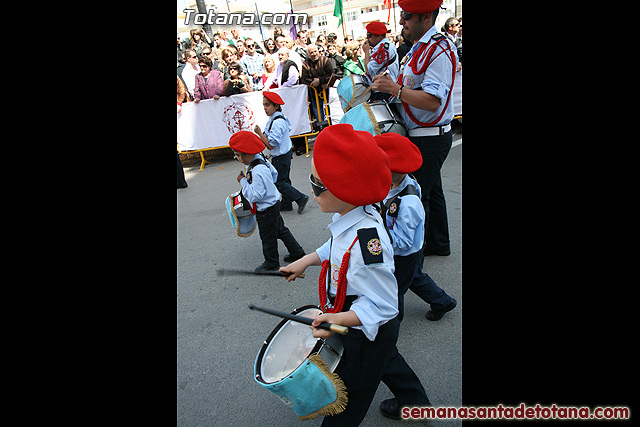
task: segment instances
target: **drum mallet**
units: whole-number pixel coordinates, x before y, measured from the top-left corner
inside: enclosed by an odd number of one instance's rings
[[[257,310],[269,314],[293,321],[305,324],[311,326],[314,319],[269,309],[256,306],[253,304],[248,304],[248,307],[252,310]],[[327,322],[323,322],[316,328],[326,330],[344,335],[348,334],[348,327],[329,323]]]
[[[286,273],[275,270],[267,270],[259,272],[256,272],[252,270],[235,269],[227,268],[218,268],[217,271],[217,275],[220,276],[248,275],[267,275],[271,276],[288,277],[293,273]],[[303,273],[296,277],[299,278],[305,278],[305,274]]]

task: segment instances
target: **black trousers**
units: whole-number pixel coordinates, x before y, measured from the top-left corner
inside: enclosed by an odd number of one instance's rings
[[[284,221],[280,214],[280,208],[281,202],[280,201],[263,211],[257,211],[256,217],[260,236],[262,243],[263,254],[265,259],[265,267],[268,269],[276,269],[280,267],[278,248],[278,239],[282,240],[291,255],[295,256],[304,254],[304,251],[295,239],[289,229],[285,226]]]
[[[292,183],[290,179],[290,172],[291,162],[293,154],[291,150],[287,153],[279,156],[274,156],[271,160],[272,164],[278,172],[278,177],[275,184],[282,196],[282,204],[281,208],[292,208],[292,202],[297,201],[302,201],[304,194],[291,185]]]
[[[404,295],[409,289],[430,305],[431,309],[438,310],[442,310],[452,302],[452,298],[442,289],[438,287],[431,277],[426,273],[422,271],[422,262],[424,258],[420,250],[407,256],[394,255],[394,261],[395,269],[394,274],[398,284],[398,307],[399,311],[398,318],[400,322],[403,320],[404,310]]]
[[[422,194],[422,201],[426,216],[424,249],[437,253],[450,251],[450,246],[446,206],[441,177],[441,168],[452,146],[452,130],[443,135],[420,137],[408,137],[419,148],[423,159],[423,164],[413,175],[421,186]]]
[[[367,412],[382,378],[384,366],[393,352],[398,352],[395,346],[398,336],[399,321],[395,317],[380,327],[374,341],[369,341],[361,330],[350,329],[348,334],[344,336],[343,341],[344,352],[336,372],[344,382],[348,393],[348,402],[345,410],[339,414],[332,416],[325,416],[322,427],[333,426],[355,427],[361,423]]]
[[[185,185],[186,183],[183,167],[183,166],[180,159],[179,152],[175,152],[177,153],[177,184],[180,185]]]

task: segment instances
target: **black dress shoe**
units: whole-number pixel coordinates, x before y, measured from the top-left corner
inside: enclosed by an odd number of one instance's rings
[[[440,311],[429,310],[426,314],[426,318],[431,321],[436,321],[441,319],[445,313],[449,312],[455,308],[457,304],[456,300],[452,298],[452,302],[448,305],[442,310]]]
[[[401,412],[399,407],[395,398],[383,400],[380,404],[380,410],[383,416],[392,419],[397,420],[401,420]]]
[[[293,255],[289,254],[285,256],[284,257],[284,261],[287,262],[293,262],[298,260],[305,256],[306,255],[303,251],[303,253],[298,255]]]
[[[298,214],[301,214],[304,210],[309,200],[309,196],[304,195],[301,201],[295,203],[298,203],[298,211],[297,209]]]

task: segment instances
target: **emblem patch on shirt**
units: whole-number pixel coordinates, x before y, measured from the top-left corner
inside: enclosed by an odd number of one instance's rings
[[[340,266],[339,266],[335,264],[331,264],[331,284],[333,287],[337,287],[337,285],[339,277],[339,272]]]
[[[357,231],[363,258],[366,265],[376,263],[383,263],[383,248],[376,228],[364,228]]]
[[[382,247],[380,242],[379,239],[375,238],[368,241],[367,246],[368,251],[373,255],[378,255],[382,253]]]
[[[405,76],[404,79],[404,86],[412,89],[415,82],[413,77],[411,76]]]
[[[390,205],[387,212],[388,216],[392,217],[397,218],[400,204],[402,200],[400,197],[396,197]]]

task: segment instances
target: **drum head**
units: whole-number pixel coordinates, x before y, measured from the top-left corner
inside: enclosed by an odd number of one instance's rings
[[[259,372],[262,382],[269,383],[278,382],[296,370],[307,358],[314,350],[319,343],[319,339],[313,337],[311,328],[307,325],[300,323],[288,320],[276,327],[275,334],[267,341],[266,348],[262,353],[262,357],[258,364],[259,368]],[[305,317],[313,318],[315,314],[321,312],[317,307],[311,307],[298,312],[298,315]]]

